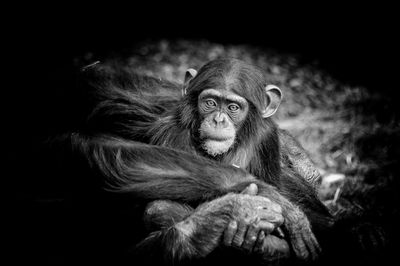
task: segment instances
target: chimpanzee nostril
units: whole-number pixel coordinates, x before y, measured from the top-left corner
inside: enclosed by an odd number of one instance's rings
[[[214,118],[213,119],[216,125],[220,125],[224,127],[227,125],[226,120],[226,118],[224,114],[219,112],[220,113],[215,114]]]
[[[217,113],[214,117],[214,121],[217,123],[219,123],[224,119],[222,115],[220,114],[222,113]]]

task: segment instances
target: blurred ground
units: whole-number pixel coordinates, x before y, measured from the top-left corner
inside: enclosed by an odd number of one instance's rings
[[[397,217],[398,211],[395,205],[399,198],[397,191],[398,185],[397,176],[399,172],[396,168],[400,157],[400,120],[395,111],[395,99],[387,96],[378,88],[368,88],[348,85],[334,78],[320,69],[317,62],[305,62],[300,56],[291,54],[282,54],[260,47],[245,45],[222,45],[206,41],[178,40],[174,41],[163,40],[143,42],[114,57],[141,73],[179,82],[182,82],[185,71],[189,67],[197,69],[210,60],[223,56],[235,57],[262,67],[272,83],[277,85],[283,90],[284,99],[275,119],[282,128],[286,129],[296,137],[308,152],[323,174],[324,180],[320,189],[321,198],[331,203],[339,210],[350,207],[373,212],[376,219],[386,221],[385,217]],[[91,54],[87,54],[86,60],[91,60]]]

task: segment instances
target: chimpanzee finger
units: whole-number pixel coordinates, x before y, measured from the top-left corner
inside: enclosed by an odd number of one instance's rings
[[[280,260],[284,258],[288,258],[290,255],[290,250],[289,245],[286,240],[277,237],[273,235],[267,235],[264,240],[263,242],[263,246],[262,251],[263,259],[269,261],[269,262],[276,261]]]
[[[313,234],[311,233],[308,237],[307,242],[306,240],[308,250],[312,260],[316,260],[321,252],[321,249],[318,242]]]
[[[266,221],[262,220],[258,223],[258,228],[263,231],[264,231],[266,235],[267,235],[274,231],[275,227],[275,225]]]
[[[229,246],[233,245],[232,244],[233,239],[237,231],[237,222],[235,221],[231,221],[226,229],[225,229],[224,233],[223,240],[224,245]]]
[[[260,206],[259,209],[262,209],[272,211],[272,212],[281,214],[282,212],[282,207],[278,204],[266,198],[263,200],[269,205],[265,206]]]
[[[308,260],[314,261],[318,258],[321,252],[321,249],[317,240],[312,232],[307,231],[302,233],[298,235],[297,240],[295,245],[293,245],[293,249],[298,258],[302,260],[305,260],[310,261]]]
[[[293,249],[297,257],[302,260],[316,260],[318,257],[321,251],[319,244],[312,232],[307,231],[301,233],[297,236],[296,241],[293,241],[292,244]]]
[[[263,253],[263,246],[264,240],[266,236],[266,235],[264,231],[260,231],[258,235],[258,236],[257,240],[253,249],[254,252],[259,253]]]
[[[232,246],[238,247],[239,248],[242,246],[247,229],[247,225],[248,223],[243,222],[239,222],[238,224],[237,231],[234,237],[232,242]]]
[[[259,231],[260,231],[260,229],[257,223],[252,223],[254,224],[249,225],[243,242],[242,247],[245,250],[249,252],[251,252],[253,249],[255,245]]]
[[[309,257],[309,252],[303,239],[300,234],[294,238],[291,239],[292,248],[297,258],[301,260],[307,260]]]
[[[285,238],[285,235],[283,231],[280,227],[277,227],[275,231],[276,232],[278,237],[283,238]]]
[[[254,183],[252,183],[244,189],[241,193],[241,194],[256,195],[258,194],[258,186]]]
[[[260,211],[258,212],[258,216],[262,221],[266,221],[270,223],[274,224],[275,227],[278,227],[282,225],[284,221],[284,219],[283,214],[270,211]]]

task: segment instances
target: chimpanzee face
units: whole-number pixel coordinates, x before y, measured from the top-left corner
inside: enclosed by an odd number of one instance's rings
[[[201,121],[199,132],[202,143],[202,147],[209,155],[214,156],[226,153],[233,145],[238,131],[245,120],[249,109],[248,103],[246,99],[229,90],[213,89],[207,89],[202,91],[198,97],[198,110],[200,115]]]

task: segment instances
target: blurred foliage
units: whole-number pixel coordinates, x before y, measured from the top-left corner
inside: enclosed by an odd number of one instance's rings
[[[163,40],[159,41],[146,41],[121,54],[112,56],[112,60],[118,60],[140,73],[178,82],[182,82],[186,68],[198,69],[207,62],[219,57],[235,57],[258,66],[264,70],[271,83],[279,86],[283,91],[284,99],[275,117],[280,127],[286,129],[296,137],[308,152],[325,177],[334,172],[346,175],[343,183],[339,186],[340,192],[334,202],[338,208],[352,205],[365,210],[372,209],[377,214],[398,214],[394,204],[400,198],[397,194],[398,182],[395,177],[400,172],[396,169],[400,156],[400,119],[394,111],[394,100],[386,96],[377,88],[367,88],[349,85],[335,79],[320,69],[317,62],[305,63],[299,55],[285,54],[259,47],[247,45],[223,45],[206,41],[198,41],[178,40],[174,41]],[[337,190],[337,186],[320,192],[323,200],[332,200]]]

